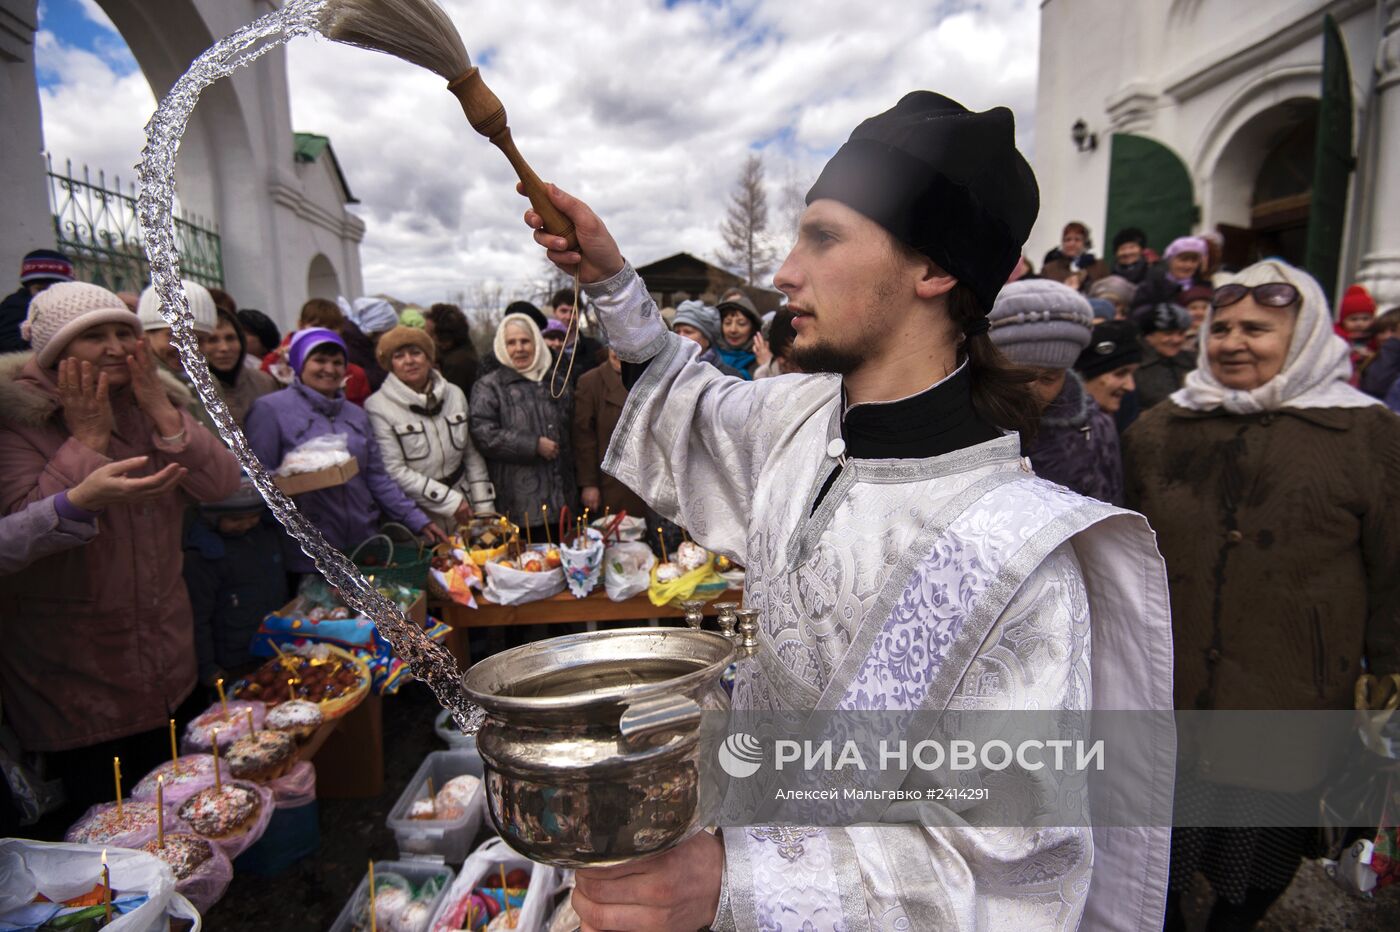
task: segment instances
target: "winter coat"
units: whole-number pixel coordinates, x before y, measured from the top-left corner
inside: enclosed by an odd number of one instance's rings
[[[22,338],[20,329],[21,325],[27,318],[28,305],[31,299],[27,286],[21,285],[20,289],[5,297],[0,303],[0,354],[28,351],[29,343]]]
[[[1168,569],[1175,650],[1175,692],[1177,709],[1350,709],[1363,655],[1375,674],[1400,672],[1400,512],[1400,418],[1380,407],[1283,409],[1255,415],[1189,411],[1168,400],[1145,413],[1124,437],[1127,504],[1149,518]],[[1306,790],[1324,777],[1331,755],[1316,751],[1334,738],[1323,736],[1313,742],[1300,735],[1298,746],[1308,752],[1278,769],[1277,785],[1262,788],[1283,791]],[[1218,760],[1211,778],[1229,782],[1227,769]]]
[[[15,513],[0,517],[0,576],[16,573],[35,561],[54,553],[79,546],[91,540],[97,533],[96,522],[78,521],[63,517],[57,511],[54,504],[58,494],[31,503]]]
[[[99,454],[71,436],[62,418],[54,370],[41,370],[29,354],[0,359],[0,511],[11,512],[76,485],[93,470],[112,461],[142,455],[150,456],[149,473],[176,462],[190,470],[179,489],[140,503],[110,506],[98,518],[99,535],[86,546],[47,556],[21,573],[0,580],[0,683],[6,720],[29,751],[55,751],[84,747],[161,727],[194,687],[196,668],[190,605],[181,572],[182,518],[189,501],[216,502],[239,489],[238,463],[219,440],[182,411],[183,439],[166,445],[128,391],[113,396],[116,426],[106,455]],[[181,388],[161,377],[174,401]]]
[[[1167,278],[1169,267],[1167,262],[1163,261],[1153,267],[1136,289],[1131,305],[1130,310],[1163,303],[1174,303],[1181,292],[1197,284],[1210,284],[1198,278],[1180,285]]]
[[[1035,474],[1086,496],[1121,506],[1123,497],[1123,471],[1118,434],[1111,416],[1102,410],[1084,388],[1081,377],[1074,370],[1066,370],[1064,386],[1042,413],[1039,429],[1029,455]]]
[[[434,370],[429,387],[439,410],[431,415],[427,395],[415,392],[391,373],[378,391],[365,404],[386,469],[402,490],[445,529],[454,532],[458,523],[453,516],[465,499],[477,514],[494,511],[494,493],[485,462],[470,440],[466,395]]]
[[[288,600],[286,569],[282,556],[280,527],[271,513],[265,513],[261,522],[244,534],[225,536],[217,531],[217,515],[202,516],[191,522],[184,539],[184,577],[191,601],[199,677],[204,683],[223,672],[235,671],[255,660],[249,649],[264,617],[283,606]]]
[[[544,503],[555,516],[566,506],[578,514],[577,487],[575,483],[571,435],[572,391],[565,386],[561,399],[552,399],[547,374],[541,382],[532,382],[514,369],[503,365],[478,379],[472,390],[469,423],[472,440],[485,458],[494,488],[497,511],[511,516],[516,523],[536,524]],[[551,461],[538,456],[537,441],[543,435],[559,444],[559,455]]]
[[[572,350],[565,348],[558,370],[558,379],[562,381],[566,372],[570,374],[570,385],[576,392],[580,379],[585,375],[607,361],[601,357],[603,346],[597,341],[580,333]],[[554,360],[550,362],[550,375],[546,379],[546,385],[554,373]],[[572,371],[570,372],[570,359],[572,355]]]
[[[1134,375],[1139,408],[1144,411],[1167,399],[1170,395],[1182,387],[1187,374],[1196,368],[1197,362],[1193,354],[1184,349],[1171,357],[1163,356],[1144,340],[1142,344],[1142,363]]]
[[[1384,399],[1400,377],[1400,337],[1393,337],[1380,342],[1377,353],[1366,363],[1360,374],[1359,385],[1361,390],[1374,397]]]
[[[291,450],[320,435],[344,434],[350,454],[358,461],[358,473],[344,484],[298,495],[297,507],[317,527],[331,546],[347,554],[378,531],[382,515],[417,532],[429,523],[429,518],[407,497],[386,471],[369,419],[363,408],[348,403],[342,393],[330,399],[298,382],[254,401],[244,430],[253,451],[269,470],[275,470]],[[289,536],[284,535],[284,556],[288,571],[302,573],[314,571],[314,563]]]
[[[615,512],[625,511],[631,516],[644,517],[647,513],[645,504],[637,495],[613,477],[601,471],[601,464],[626,402],[628,393],[619,374],[608,364],[602,364],[580,378],[574,401],[572,428],[575,466],[579,487],[599,487],[603,505]]]
[[[470,397],[472,387],[481,372],[481,363],[473,348],[466,346],[457,346],[440,353],[438,364],[443,377],[450,383],[462,391],[464,397]]]
[[[256,399],[279,389],[279,384],[271,375],[258,369],[251,369],[244,366],[238,374],[234,384],[230,386],[221,379],[216,378],[215,383],[234,420],[241,427],[245,424],[248,412]]]
[[[167,390],[176,406],[187,412],[202,426],[217,436],[217,430],[210,414],[203,404],[187,375],[182,368],[177,369],[169,366],[161,358],[156,357],[155,364],[165,383],[169,386]]]

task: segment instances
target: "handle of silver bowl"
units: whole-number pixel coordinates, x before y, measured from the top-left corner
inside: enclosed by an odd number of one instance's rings
[[[621,717],[619,727],[624,742],[629,748],[638,749],[657,746],[676,733],[698,728],[701,720],[701,709],[693,699],[679,695],[666,695],[641,699],[631,704]]]

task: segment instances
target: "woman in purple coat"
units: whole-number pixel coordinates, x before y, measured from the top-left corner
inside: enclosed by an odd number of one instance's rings
[[[350,454],[357,460],[359,472],[345,484],[298,495],[296,505],[334,547],[346,553],[377,532],[382,517],[400,523],[435,541],[444,538],[431,519],[409,500],[385,469],[368,417],[362,408],[346,402],[342,387],[346,372],[346,347],[340,336],[331,330],[315,328],[298,332],[288,348],[288,361],[296,377],[290,386],[257,399],[248,413],[245,429],[251,448],[268,469],[276,469],[290,451],[314,438],[328,434],[344,434]],[[315,564],[288,538],[284,538],[287,570],[296,573],[313,572]]]

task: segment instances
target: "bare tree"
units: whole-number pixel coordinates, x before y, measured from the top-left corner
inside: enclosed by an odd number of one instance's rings
[[[764,168],[762,156],[751,152],[746,160],[730,199],[725,218],[720,227],[725,249],[719,254],[719,261],[745,277],[748,285],[752,286],[774,265],[775,253],[765,234],[768,226],[768,211],[767,196],[764,185]]]

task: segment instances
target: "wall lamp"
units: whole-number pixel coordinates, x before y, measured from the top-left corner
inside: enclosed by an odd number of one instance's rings
[[[1094,151],[1097,147],[1097,134],[1090,132],[1085,121],[1081,118],[1076,120],[1071,129],[1072,140],[1079,152]]]

